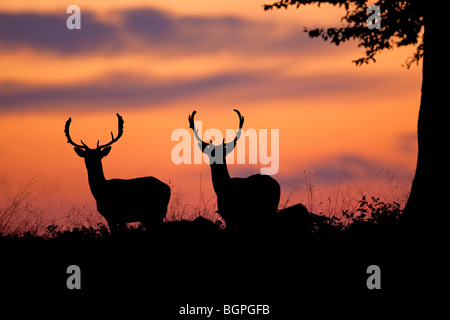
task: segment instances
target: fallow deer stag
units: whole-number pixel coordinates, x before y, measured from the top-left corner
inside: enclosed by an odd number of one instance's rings
[[[126,223],[133,222],[141,222],[146,229],[157,227],[162,223],[166,214],[171,192],[170,187],[166,184],[154,177],[142,177],[128,180],[118,179],[105,179],[102,166],[102,158],[108,155],[111,150],[111,145],[119,140],[123,133],[123,125],[124,121],[118,113],[118,134],[116,139],[111,131],[112,140],[108,144],[100,145],[98,140],[96,149],[90,149],[81,139],[81,145],[73,142],[69,133],[69,129],[71,122],[71,117],[67,120],[64,131],[69,143],[75,147],[74,149],[78,156],[84,158],[88,174],[88,180],[91,191],[97,203],[97,211],[106,219],[112,234],[125,228]]]
[[[267,222],[277,211],[280,198],[280,185],[276,180],[267,175],[257,174],[244,178],[231,178],[228,171],[226,161],[226,156],[234,149],[241,134],[241,130],[244,122],[244,118],[238,110],[234,109],[239,118],[239,128],[233,141],[226,143],[224,139],[221,144],[216,145],[211,142],[204,142],[198,135],[198,129],[196,129],[194,119],[196,112],[195,110],[188,118],[190,127],[194,132],[196,138],[203,153],[208,155],[210,162],[211,175],[214,190],[217,196],[218,213],[224,220],[227,228],[250,228],[258,225],[263,222]]]

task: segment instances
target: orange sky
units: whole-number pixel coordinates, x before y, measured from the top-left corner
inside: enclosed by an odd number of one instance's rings
[[[152,175],[173,186],[170,215],[175,216],[184,208],[191,214],[203,210],[202,195],[211,213],[215,208],[208,164],[174,165],[170,157],[172,148],[177,144],[170,139],[173,130],[189,127],[187,116],[196,108],[205,128],[237,128],[237,119],[233,109],[237,107],[245,117],[244,129],[280,129],[280,170],[274,177],[282,186],[282,206],[289,198],[289,205],[301,200],[313,210],[331,214],[352,205],[363,194],[384,197],[389,200],[403,200],[413,176],[416,157],[415,131],[420,97],[421,67],[415,65],[409,70],[401,66],[414,48],[397,49],[379,55],[375,64],[356,67],[351,61],[364,53],[352,42],[336,47],[317,39],[311,40],[302,31],[302,26],[339,25],[341,10],[330,7],[282,10],[264,12],[262,6],[266,1],[165,1],[76,1],[82,11],[82,30],[67,30],[65,26],[67,3],[55,0],[8,2],[0,3],[0,22],[10,28],[0,38],[0,173],[3,183],[0,207],[7,206],[19,183],[37,174],[47,188],[37,199],[41,208],[48,208],[49,219],[61,219],[73,207],[96,206],[87,185],[87,174],[83,162],[66,142],[63,131],[65,121],[72,116],[72,138],[93,145],[99,139],[106,142],[117,129],[116,111],[125,119],[125,134],[103,162],[106,178],[129,178]],[[229,165],[231,176],[243,176],[259,172],[258,165]],[[313,185],[312,199],[306,185]]]

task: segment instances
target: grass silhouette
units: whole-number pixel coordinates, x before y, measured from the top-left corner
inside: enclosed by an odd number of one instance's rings
[[[255,228],[242,230],[242,233],[248,233],[252,234],[260,232],[287,235],[293,237],[321,239],[341,237],[367,237],[379,234],[385,235],[387,230],[395,232],[398,228],[402,211],[398,202],[387,203],[375,197],[368,198],[363,196],[354,212],[343,210],[340,216],[328,216],[308,212],[300,203],[280,210],[270,221],[268,225],[262,225],[255,221]],[[36,228],[32,228],[33,232],[29,231],[17,232],[17,228],[12,232],[0,232],[0,241],[8,238],[13,239],[23,238],[28,239],[42,239],[52,241],[72,241],[97,239],[98,240],[110,238],[109,230],[106,224],[99,222],[94,225],[84,225],[79,220],[77,225],[73,227],[51,223],[45,226],[45,232],[37,235]],[[202,216],[202,211],[194,211],[188,217],[185,211],[183,215],[189,219],[165,221],[162,228],[156,232],[160,236],[166,233],[173,237],[182,237],[187,233],[230,234],[220,219],[213,221]],[[148,233],[140,224],[128,225],[123,234],[129,236],[144,235]],[[4,221],[11,213],[12,208],[8,207],[2,211]],[[80,211],[72,210],[72,214]],[[10,230],[5,227],[5,231]],[[41,224],[40,229],[44,228]]]
[[[402,211],[401,204],[407,197],[407,193],[400,196],[391,193],[390,199],[382,200],[378,197],[363,195],[362,191],[348,175],[358,192],[352,193],[339,185],[335,195],[324,196],[321,190],[318,172],[305,171],[303,179],[299,179],[297,186],[289,186],[291,190],[282,199],[279,212],[264,226],[254,220],[253,231],[257,231],[296,236],[303,238],[326,238],[331,236],[345,237],[382,232],[390,229],[396,230]],[[69,239],[72,232],[77,240],[82,237],[100,239],[109,237],[106,221],[95,209],[85,204],[71,207],[58,219],[51,219],[40,205],[39,199],[46,191],[46,183],[42,175],[36,175],[16,186],[10,197],[5,197],[6,192],[3,192],[3,205],[0,204],[0,238],[10,237],[17,238],[24,237],[29,239],[34,237],[46,239],[62,238]],[[206,192],[200,176],[199,187],[199,198],[197,204],[188,203],[185,195],[168,181],[172,190],[172,197],[162,230],[176,237],[175,230],[183,235],[183,228],[191,230],[205,228],[208,233],[215,232],[220,234],[227,233],[225,223],[216,211],[216,198],[214,194]],[[137,223],[130,223],[125,230],[127,234],[137,234],[146,231]],[[300,204],[292,204],[295,193],[300,193],[306,198],[305,203],[309,212]],[[399,184],[393,172],[389,172],[389,180],[392,184],[392,189],[395,190]],[[0,181],[0,192],[8,185],[4,176]]]

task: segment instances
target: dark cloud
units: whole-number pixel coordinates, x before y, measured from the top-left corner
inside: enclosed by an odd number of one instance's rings
[[[116,13],[114,24],[99,19],[93,14],[82,10],[81,19],[81,30],[68,30],[65,25],[68,14],[0,13],[0,49],[9,50],[19,47],[31,47],[37,50],[47,50],[61,55],[101,53],[119,53],[133,50],[137,51],[178,55],[191,54],[212,54],[222,52],[262,55],[287,52],[297,54],[301,51],[308,50],[318,44],[323,45],[322,41],[311,41],[298,28],[280,34],[270,23],[252,21],[234,17],[216,17],[174,16],[162,11],[150,9],[134,9]],[[283,70],[265,70],[254,72],[241,71],[233,73],[225,72],[204,77],[170,81],[127,74],[112,74],[99,79],[68,85],[53,84],[46,86],[40,86],[6,82],[0,83],[0,112],[21,109],[57,109],[71,107],[75,105],[79,108],[125,108],[145,105],[150,107],[192,97],[198,98],[212,94],[221,93],[238,101],[276,99],[322,95],[349,90],[360,90],[366,76],[347,78],[335,75],[315,75],[288,77],[282,75]]]
[[[18,84],[0,84],[0,111],[7,111],[31,109],[60,109],[67,105],[72,106],[77,104],[77,109],[89,109],[94,106],[98,109],[113,108],[119,105],[123,108],[132,107],[139,105],[155,106],[159,104],[174,101],[192,96],[199,96],[223,88],[238,87],[243,84],[257,79],[258,75],[244,74],[222,74],[196,79],[173,81],[169,83],[163,83],[153,79],[121,74],[115,74],[106,78],[71,86],[55,86],[37,87]]]
[[[417,153],[417,144],[418,144],[417,140],[418,140],[416,131],[415,132],[409,133],[401,135],[398,139],[397,144],[398,150],[407,154],[411,154],[412,155]]]
[[[330,184],[335,184],[348,180],[349,178],[357,180],[362,179],[373,179],[379,177],[379,172],[377,168],[378,164],[375,161],[364,158],[360,156],[349,154],[344,154],[326,163],[318,165],[318,169],[320,181]]]
[[[318,180],[322,186],[336,186],[340,184],[344,185],[349,183],[358,187],[358,184],[362,182],[365,184],[372,182],[382,182],[393,181],[396,183],[400,182],[407,185],[414,173],[401,165],[391,166],[387,166],[375,159],[370,159],[354,154],[343,154],[338,156],[328,159],[317,164],[310,168],[305,168],[307,173],[312,174],[314,178],[313,184]],[[293,174],[288,177],[279,176],[279,181],[283,181],[287,185],[295,186],[304,179],[305,172],[303,171]]]
[[[187,53],[199,52],[204,53],[223,51],[250,49],[256,44],[260,44],[266,40],[260,38],[267,33],[266,26],[260,23],[256,23],[233,17],[173,17],[163,12],[150,9],[129,10],[122,14],[125,29],[131,33],[138,36],[144,42],[146,46],[156,47],[174,53],[182,52]],[[272,47],[268,45],[268,50]]]
[[[172,42],[182,28],[181,26],[177,25],[177,22],[166,13],[161,11],[150,9],[137,9],[123,12],[122,17],[125,29],[130,32],[139,36],[149,43],[164,44]]]
[[[69,54],[90,52],[107,48],[111,50],[116,50],[122,47],[122,41],[118,35],[118,31],[116,26],[106,24],[97,20],[95,16],[88,12],[83,12],[81,18],[82,26],[81,30],[69,30],[66,26],[66,21],[69,15],[64,13],[60,15],[52,14],[18,13],[0,13],[0,47],[9,50],[19,47],[30,47],[40,50],[46,50],[65,55]]]
[[[300,28],[281,33],[277,29],[275,25],[271,23],[253,21],[231,16],[215,17],[205,17],[191,16],[177,17],[161,11],[146,8],[126,11],[122,13],[123,27],[130,34],[138,36],[144,46],[159,49],[172,54],[185,53],[211,53],[223,51],[230,52],[269,54],[280,52],[288,52],[292,53],[326,45],[321,41],[310,41],[305,33],[301,32]]]
[[[118,13],[119,18],[113,24],[97,18],[94,14],[82,10],[81,19],[81,30],[67,30],[66,21],[69,15],[65,13],[57,14],[15,13],[0,13],[0,46],[7,50],[17,47],[30,47],[40,50],[46,50],[65,55],[73,53],[89,53],[101,50],[113,53],[128,50],[150,50],[168,54],[183,54],[224,52],[256,53],[260,55],[287,51],[292,53],[306,50],[319,46],[325,46],[322,41],[311,41],[299,28],[280,34],[272,24],[247,20],[235,17],[181,17],[173,16],[163,11],[145,8],[124,11]]]
[[[221,73],[203,77],[169,81],[160,79],[129,74],[111,74],[106,77],[68,86],[63,85],[34,86],[17,83],[0,83],[0,111],[11,111],[36,109],[40,110],[51,109],[57,110],[77,105],[77,109],[90,109],[93,105],[97,109],[115,108],[119,106],[123,108],[133,108],[140,106],[154,107],[159,105],[192,98],[199,99],[203,97],[222,96],[231,97],[235,101],[267,101],[267,99],[304,98],[309,96],[326,95],[337,93],[341,94],[345,90],[353,91],[360,90],[364,81],[358,77],[347,78],[330,76],[325,79],[321,76],[305,76],[294,78],[285,78],[274,70],[267,70],[258,72],[247,72]]]

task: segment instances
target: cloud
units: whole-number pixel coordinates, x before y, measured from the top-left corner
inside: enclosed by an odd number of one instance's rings
[[[253,21],[230,16],[220,17],[175,16],[163,11],[146,8],[140,8],[115,13],[114,23],[99,19],[94,14],[87,11],[82,11],[81,18],[81,30],[67,30],[66,21],[69,15],[65,13],[57,14],[17,13],[0,13],[0,46],[7,50],[22,47],[29,47],[39,50],[47,50],[61,55],[89,53],[99,51],[111,53],[118,53],[130,50],[151,50],[166,54],[191,54],[200,53],[204,54],[220,52],[236,52],[248,54],[272,54],[278,52],[302,52],[318,46],[326,46],[320,41],[310,41],[306,35],[298,29],[282,32],[272,23]]]
[[[122,14],[125,29],[131,34],[138,36],[146,45],[170,51],[172,53],[211,53],[223,51],[254,53],[272,53],[281,51],[298,49],[305,44],[305,36],[297,30],[280,35],[273,24],[252,21],[234,17],[176,17],[160,11],[150,9],[129,10]]]
[[[393,183],[401,182],[403,184],[409,183],[414,172],[401,165],[389,166],[385,165],[382,161],[366,158],[362,156],[354,154],[342,154],[331,158],[323,160],[309,168],[305,168],[306,171],[316,176],[315,180],[319,180],[321,186],[336,186],[339,184],[350,184],[363,187],[368,183],[385,183],[394,180]],[[279,176],[279,181],[283,181],[286,185],[297,185],[301,179],[305,176],[305,171],[291,174],[287,177]],[[362,182],[364,185],[357,185]]]
[[[66,25],[67,14],[9,13],[0,13],[0,51],[23,47],[49,51],[62,57],[73,54],[84,55],[95,53],[103,54],[107,60],[109,54],[127,54],[134,51],[166,55],[175,55],[233,53],[238,61],[248,61],[253,55],[259,56],[279,54],[278,59],[284,60],[286,55],[296,55],[300,58],[302,54],[318,45],[327,45],[320,41],[311,41],[298,29],[280,31],[271,23],[249,20],[230,16],[220,17],[176,16],[163,11],[145,8],[128,10],[115,13],[114,23],[102,20],[90,12],[81,11],[81,30],[67,30]],[[62,108],[92,109],[123,108],[133,108],[139,106],[151,107],[191,98],[199,99],[205,97],[233,97],[234,101],[266,101],[270,99],[300,98],[325,95],[352,90],[360,90],[365,83],[365,75],[348,77],[340,75],[286,75],[286,71],[278,68],[258,67],[251,70],[226,70],[203,76],[193,76],[170,80],[149,76],[136,75],[140,70],[129,70],[120,74],[114,73],[99,75],[82,83],[38,85],[32,85],[8,81],[0,82],[0,111],[35,110],[58,110]]]
[[[114,108],[118,106],[122,108],[135,107],[139,105],[153,106],[174,101],[196,95],[198,96],[225,87],[236,87],[256,79],[259,75],[243,74],[221,74],[195,79],[173,81],[164,83],[153,79],[124,74],[113,74],[108,77],[85,83],[68,86],[53,86],[39,87],[17,84],[0,84],[0,110],[6,111],[32,109],[60,109],[65,106],[77,105],[77,110],[88,109],[95,105],[96,109]]]
[[[407,133],[400,136],[397,141],[397,146],[398,150],[406,154],[411,155],[417,154],[417,132],[410,132],[412,133]]]
[[[65,14],[58,15],[54,14],[16,13],[0,13],[0,46],[7,50],[23,47],[30,47],[39,50],[51,51],[62,55],[85,53],[107,48],[116,50],[123,47],[123,43],[119,35],[117,26],[106,24],[100,21],[92,14],[88,12],[83,12],[81,20],[82,24],[82,30],[69,30],[66,26],[66,20],[69,15]]]
[[[199,100],[204,97],[215,99],[219,97],[233,97],[233,101],[267,101],[267,99],[304,98],[309,96],[326,95],[337,93],[341,93],[346,90],[359,90],[364,82],[358,77],[329,76],[325,79],[319,75],[301,76],[294,78],[286,78],[276,70],[263,70],[258,72],[252,71],[246,71],[229,73],[224,72],[196,78],[189,78],[181,80],[165,80],[128,73],[124,74],[113,73],[107,76],[86,82],[69,85],[58,85],[36,86],[8,82],[0,83],[0,111],[37,110],[56,110],[77,106],[77,110],[90,110],[94,105],[96,109],[120,108],[153,107],[177,101],[186,101],[193,98]]]

